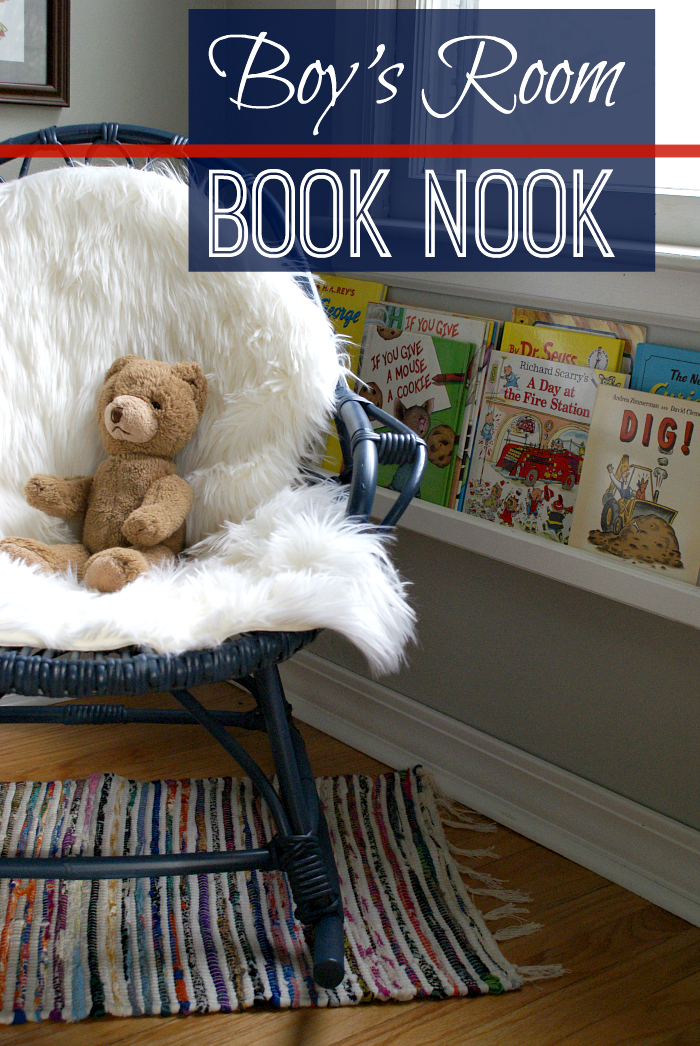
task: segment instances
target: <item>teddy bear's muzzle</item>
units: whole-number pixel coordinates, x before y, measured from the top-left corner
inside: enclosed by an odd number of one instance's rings
[[[138,444],[145,443],[151,440],[158,430],[158,421],[149,403],[135,396],[122,395],[117,397],[108,404],[104,412],[104,421],[107,431],[112,438]]]

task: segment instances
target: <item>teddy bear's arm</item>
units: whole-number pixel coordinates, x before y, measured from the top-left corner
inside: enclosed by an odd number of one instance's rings
[[[92,477],[75,477],[63,478],[50,475],[39,474],[30,478],[24,488],[24,494],[29,505],[43,511],[48,515],[68,520],[82,520],[86,514],[88,499],[92,483]]]
[[[190,486],[177,475],[169,475],[159,479],[151,485],[140,506],[129,515],[122,526],[122,533],[133,545],[145,547],[153,546],[160,543],[175,533],[184,521],[192,505],[194,495]]]

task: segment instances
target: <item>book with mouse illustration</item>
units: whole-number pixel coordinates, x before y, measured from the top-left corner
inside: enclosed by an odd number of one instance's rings
[[[357,391],[383,410],[405,424],[428,444],[428,461],[418,497],[437,504],[448,505],[455,495],[455,475],[461,467],[463,423],[474,376],[473,359],[491,334],[490,321],[394,303],[370,303],[364,333]],[[402,490],[410,472],[410,465],[382,465],[379,470],[379,485],[396,490]]]

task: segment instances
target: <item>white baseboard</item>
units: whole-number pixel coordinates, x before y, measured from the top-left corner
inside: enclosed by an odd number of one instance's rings
[[[446,794],[700,927],[700,833],[690,828],[535,757],[305,650],[280,667],[286,691],[297,717],[396,769],[420,763],[431,770]]]

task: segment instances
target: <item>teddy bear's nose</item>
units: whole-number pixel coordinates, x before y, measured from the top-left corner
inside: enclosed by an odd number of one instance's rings
[[[151,404],[140,397],[125,394],[116,397],[104,407],[103,421],[109,435],[114,439],[137,444],[149,442],[155,435],[158,430],[159,422],[158,417]]]

